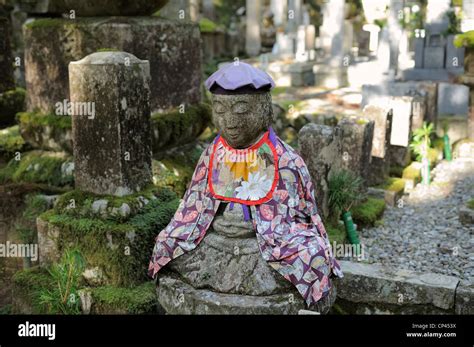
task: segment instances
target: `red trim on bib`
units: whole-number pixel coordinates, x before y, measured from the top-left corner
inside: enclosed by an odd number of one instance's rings
[[[250,206],[262,204],[270,200],[272,197],[276,187],[279,179],[278,164],[278,157],[276,149],[274,145],[269,138],[269,131],[267,131],[258,142],[251,146],[241,150],[250,150],[257,149],[265,143],[268,145],[272,152],[273,156],[274,173],[274,177],[270,191],[268,192],[266,196],[257,200],[245,200],[236,198],[226,197],[220,195],[215,193],[212,183],[213,168],[214,158],[217,148],[220,142],[226,149],[230,150],[239,151],[239,149],[235,149],[229,145],[221,135],[214,144],[210,157],[209,165],[208,184],[211,193],[216,199],[248,205]]]

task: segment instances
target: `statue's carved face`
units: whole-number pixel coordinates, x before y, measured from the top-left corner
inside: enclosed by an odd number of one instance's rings
[[[226,140],[228,144],[234,148],[245,148],[250,146],[257,141],[262,134],[266,131],[273,121],[273,115],[271,97],[270,93],[228,95],[212,94],[213,111],[212,112],[214,124],[220,132],[222,137]]]

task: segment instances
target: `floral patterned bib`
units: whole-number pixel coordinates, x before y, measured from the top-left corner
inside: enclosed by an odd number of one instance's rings
[[[245,149],[235,149],[229,146],[225,140],[220,135],[214,144],[210,158],[208,181],[211,194],[216,198],[225,201],[234,202],[246,205],[255,205],[264,203],[271,199],[278,181],[278,156],[274,145],[271,140],[272,131],[270,128],[257,143],[250,147]]]

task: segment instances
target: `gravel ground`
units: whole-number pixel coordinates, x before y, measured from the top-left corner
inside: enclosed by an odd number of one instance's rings
[[[474,197],[474,160],[459,159],[451,162],[443,161],[436,166],[432,173],[433,180],[429,188],[419,183],[410,194],[403,197],[404,203],[402,207],[387,208],[383,217],[383,225],[359,231],[361,241],[365,246],[365,255],[369,263],[380,263],[400,268],[423,272],[431,272],[454,276],[473,283],[474,277],[474,225],[467,226],[460,223],[458,215],[458,209]]]

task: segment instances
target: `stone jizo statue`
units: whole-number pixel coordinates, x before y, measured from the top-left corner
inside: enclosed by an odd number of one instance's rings
[[[201,243],[208,231],[216,232],[224,238],[239,238],[257,235],[249,242],[256,242],[261,256],[269,267],[269,271],[280,280],[284,278],[296,287],[308,308],[326,314],[336,297],[330,277],[343,277],[339,265],[333,256],[327,234],[317,209],[311,179],[304,161],[291,147],[278,138],[271,127],[273,116],[270,90],[274,87],[274,82],[268,74],[245,63],[235,62],[226,65],[209,77],[205,85],[212,94],[213,120],[220,133],[203,153],[197,165],[189,187],[172,221],[157,237],[149,267],[149,275],[154,278],[165,265],[174,259],[199,247],[195,252],[200,253],[209,241]],[[231,262],[233,255],[226,259],[213,259],[213,262]],[[175,267],[185,272],[186,264],[180,264],[178,259]],[[206,276],[232,277],[232,274],[206,274]],[[195,279],[204,278],[197,275],[192,275]],[[197,260],[193,259],[193,269]],[[226,241],[215,241],[221,244]]]

